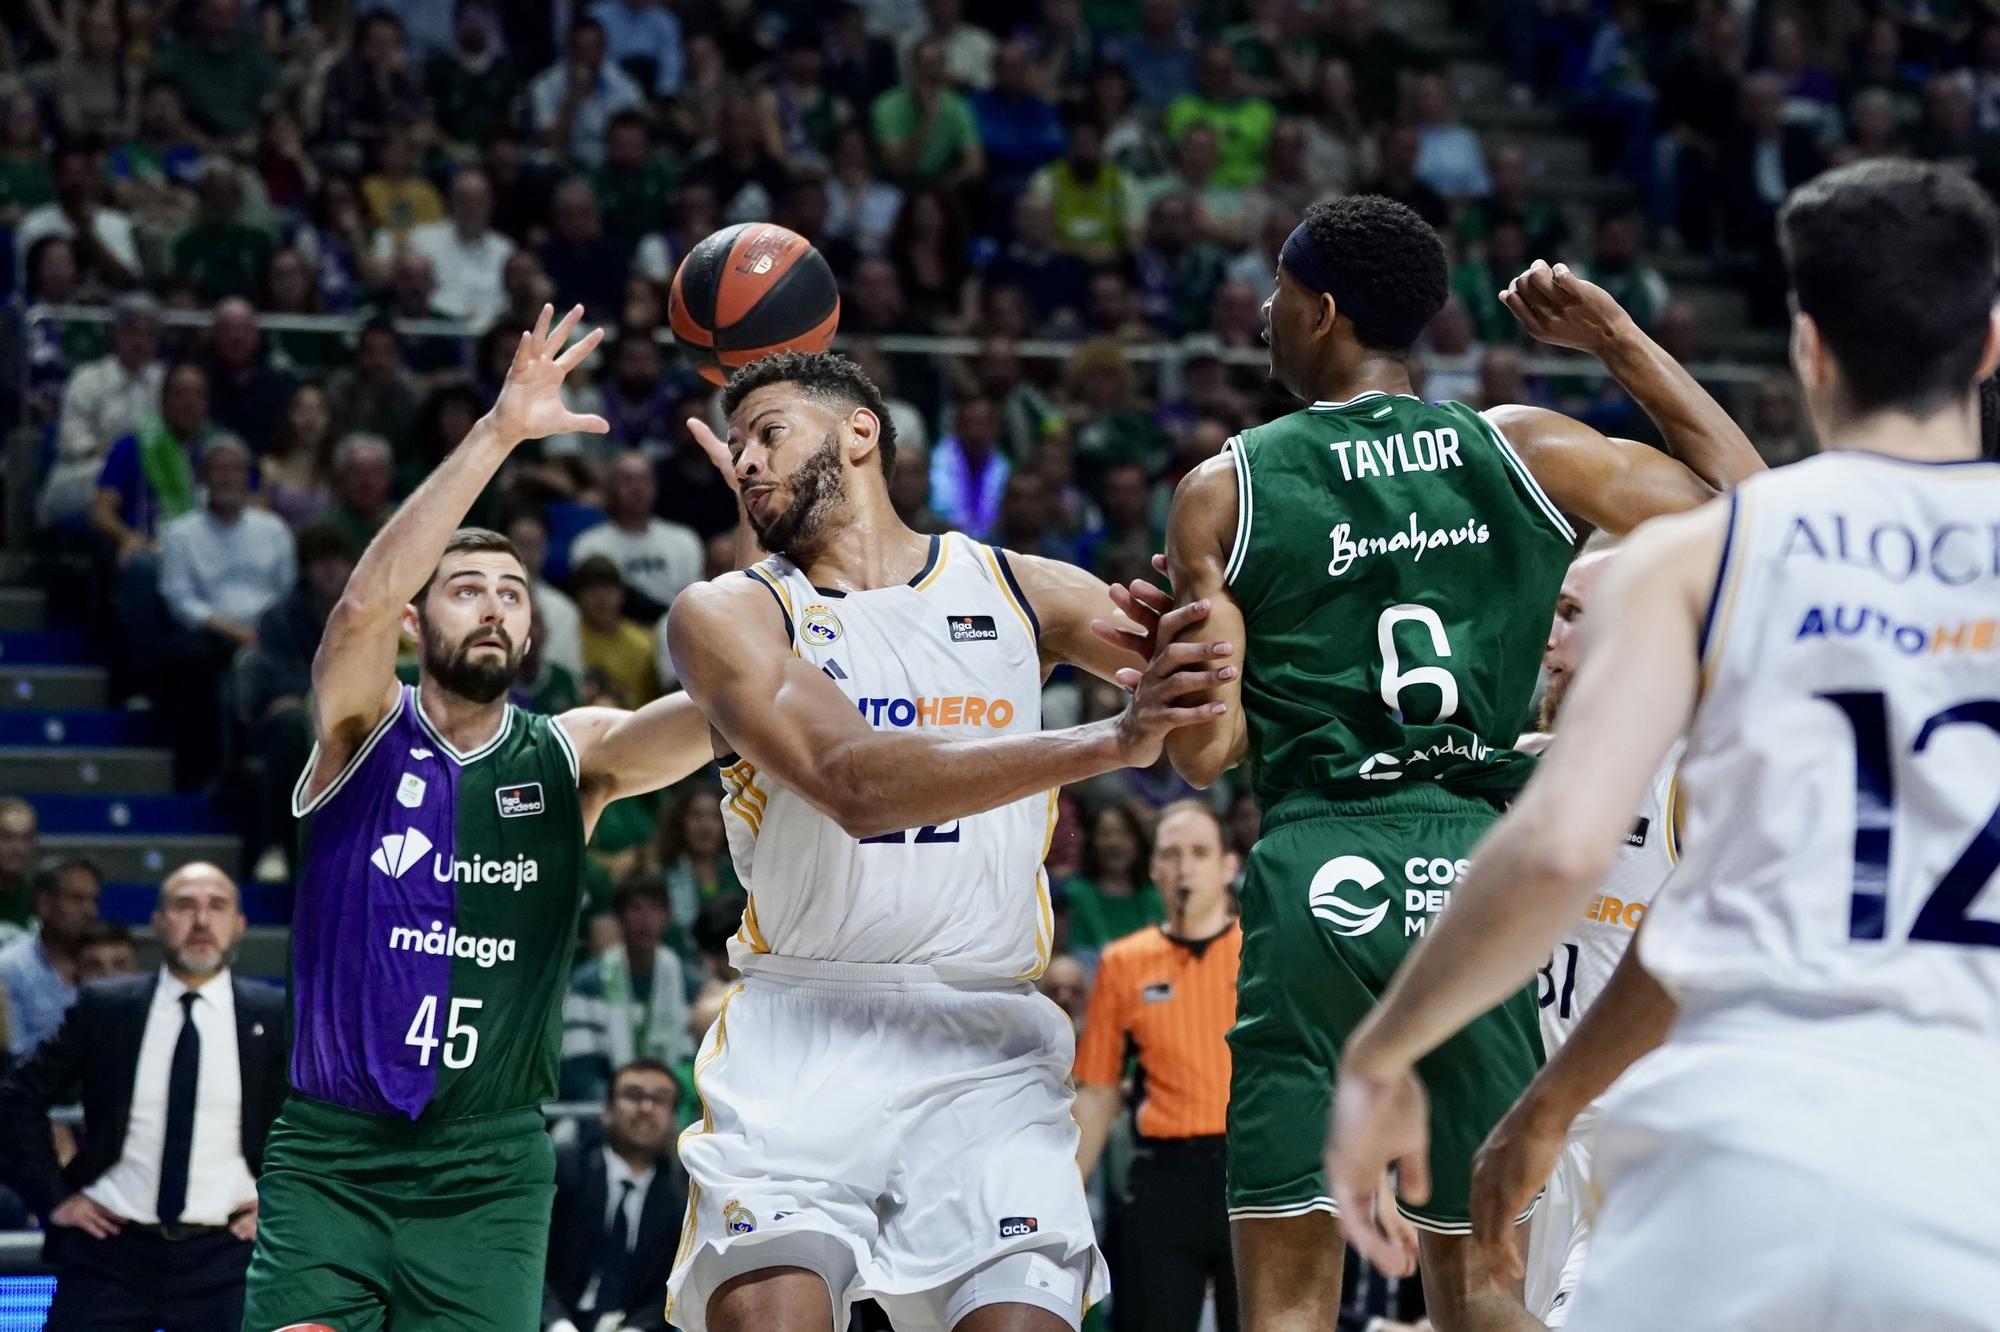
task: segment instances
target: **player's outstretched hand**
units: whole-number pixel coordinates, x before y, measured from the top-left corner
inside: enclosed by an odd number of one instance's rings
[[[1113,584],[1107,589],[1114,606],[1128,618],[1130,624],[1118,624],[1094,618],[1089,624],[1093,634],[1103,641],[1145,661],[1150,661],[1155,653],[1159,619],[1174,608],[1172,594],[1149,580],[1139,579],[1127,585]],[[1157,554],[1152,557],[1153,567],[1164,576],[1168,574],[1166,556]]]
[[[1203,692],[1236,677],[1237,667],[1219,662],[1233,654],[1232,643],[1173,642],[1182,631],[1206,619],[1211,605],[1204,599],[1169,611],[1159,618],[1154,635],[1156,647],[1145,669],[1125,668],[1116,673],[1116,682],[1132,693],[1126,709],[1117,722],[1122,761],[1130,767],[1149,767],[1162,754],[1166,734],[1178,728],[1214,720],[1228,711],[1225,703],[1200,697]]]
[[[1429,1198],[1427,1097],[1413,1071],[1389,1080],[1370,1079],[1343,1067],[1337,1085],[1325,1163],[1345,1235],[1360,1254],[1386,1274],[1407,1277],[1415,1272],[1418,1253],[1416,1230],[1396,1206],[1396,1191],[1416,1204]],[[1396,1167],[1396,1186],[1390,1183],[1389,1167]]]
[[[534,329],[523,334],[491,416],[502,438],[511,444],[568,432],[607,433],[610,425],[601,415],[572,413],[562,400],[560,389],[567,374],[589,356],[603,339],[603,329],[593,329],[567,351],[563,348],[583,316],[583,306],[577,305],[551,331],[552,307],[545,304]]]
[[[1608,292],[1559,263],[1551,267],[1546,261],[1538,260],[1499,293],[1499,299],[1531,335],[1541,342],[1599,356],[1618,338],[1630,329],[1630,316]]]
[[[698,417],[687,417],[685,424],[690,435],[712,464],[725,480],[732,492],[738,492],[739,485],[734,462],[726,443],[716,435],[707,422]]]
[[[1475,1238],[1493,1283],[1504,1289],[1516,1289],[1525,1269],[1516,1220],[1547,1182],[1555,1168],[1567,1138],[1566,1128],[1551,1125],[1535,1112],[1534,1102],[1523,1098],[1493,1128],[1474,1157],[1470,1204]]]

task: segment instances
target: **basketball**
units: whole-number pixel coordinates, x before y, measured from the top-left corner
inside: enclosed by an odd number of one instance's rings
[[[766,355],[788,350],[814,352],[827,350],[838,324],[840,305],[836,281],[825,259],[803,236],[778,225],[750,221],[716,231],[695,245],[677,269],[670,294],[669,323],[684,353],[708,382],[721,385],[733,370]]]

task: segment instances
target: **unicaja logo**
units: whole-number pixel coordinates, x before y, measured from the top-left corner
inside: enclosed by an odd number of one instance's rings
[[[399,878],[418,863],[432,849],[433,843],[420,829],[411,828],[404,834],[391,834],[384,837],[381,844],[371,855],[371,864],[392,877]]]
[[[539,880],[539,862],[521,853],[507,859],[474,856],[469,859],[449,859],[441,852],[432,857],[432,875],[437,882],[503,885],[518,891],[525,885]],[[384,873],[399,879],[433,850],[434,845],[420,829],[412,828],[405,833],[387,835],[370,857],[371,863]]]

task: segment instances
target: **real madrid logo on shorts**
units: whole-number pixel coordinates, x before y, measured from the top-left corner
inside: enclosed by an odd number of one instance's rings
[[[806,608],[801,619],[800,637],[813,645],[826,646],[840,641],[842,628],[839,620],[827,606],[816,603]]]
[[[724,1205],[722,1216],[726,1230],[733,1234],[748,1234],[756,1229],[756,1220],[753,1214],[736,1199],[730,1199]]]

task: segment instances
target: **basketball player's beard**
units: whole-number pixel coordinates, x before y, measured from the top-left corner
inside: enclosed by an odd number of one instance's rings
[[[1537,730],[1547,734],[1554,734],[1557,719],[1568,684],[1566,675],[1550,681],[1543,691],[1537,714]]]
[[[448,692],[477,704],[488,704],[501,697],[517,677],[523,654],[501,625],[477,627],[449,651],[439,651],[431,641],[427,626],[423,651],[423,668],[426,675]],[[470,655],[472,643],[488,637],[498,637],[505,653],[504,665],[487,660],[473,660]]]
[[[784,510],[756,529],[761,548],[800,563],[819,548],[829,534],[827,528],[846,502],[841,477],[842,458],[837,432],[829,431],[820,447],[801,463],[789,482],[791,497]]]

